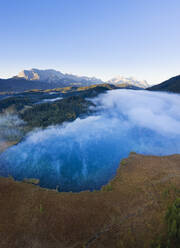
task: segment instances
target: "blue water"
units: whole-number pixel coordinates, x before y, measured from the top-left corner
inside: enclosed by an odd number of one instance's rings
[[[78,119],[73,122],[58,126],[50,127],[44,130],[37,130],[29,134],[21,143],[6,150],[0,157],[0,175],[5,176],[12,175],[16,180],[21,180],[25,178],[39,178],[41,187],[52,188],[59,187],[59,191],[69,191],[78,192],[84,190],[89,190],[100,189],[102,185],[106,184],[115,174],[121,159],[127,157],[131,151],[144,154],[165,155],[176,153],[180,153],[180,116],[179,112],[180,100],[180,96],[158,93],[154,93],[142,91],[120,90],[116,90],[100,96],[94,100],[98,107],[98,112],[95,116],[90,116],[84,119]]]

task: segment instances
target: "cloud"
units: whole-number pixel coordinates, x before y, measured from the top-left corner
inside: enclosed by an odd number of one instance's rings
[[[77,119],[73,122],[64,124],[60,126],[51,126],[44,130],[37,130],[30,133],[22,142],[15,146],[10,148],[0,156],[1,170],[3,176],[10,174],[18,179],[28,178],[40,178],[40,185],[45,187],[54,188],[58,185],[61,191],[78,191],[86,189],[98,189],[115,175],[120,160],[128,155],[130,151],[146,154],[162,155],[166,155],[174,153],[180,153],[180,113],[179,109],[180,103],[180,95],[145,91],[120,90],[114,90],[101,95],[93,100],[96,105],[97,114],[81,119]]]
[[[44,102],[53,102],[63,99],[62,97],[56,97],[58,98],[48,99],[43,99],[41,103]]]
[[[175,94],[160,93],[155,92],[143,91],[119,90],[115,91],[111,91],[104,97],[100,97],[95,100],[96,104],[100,105],[100,108],[104,109],[107,113],[111,112],[117,116],[124,116],[132,126],[138,126],[144,128],[148,128],[152,130],[165,135],[174,134],[180,134],[180,113],[179,108],[180,100],[180,96]]]

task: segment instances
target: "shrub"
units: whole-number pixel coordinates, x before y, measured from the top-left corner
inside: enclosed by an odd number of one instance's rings
[[[180,245],[180,198],[177,198],[173,205],[169,207],[165,217],[168,227],[168,234],[169,238],[175,242],[179,242]]]
[[[107,191],[105,192],[112,191],[112,185],[110,183],[102,187],[102,191]]]
[[[167,225],[167,233],[163,238],[159,237],[154,241],[151,244],[151,248],[180,248],[180,198],[177,198],[175,201],[168,209],[165,216],[165,220]]]
[[[125,159],[121,160],[121,165],[126,165],[127,163]]]

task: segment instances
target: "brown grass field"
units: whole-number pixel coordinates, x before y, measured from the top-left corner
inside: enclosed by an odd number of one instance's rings
[[[54,190],[50,190],[44,189],[29,183],[17,182],[10,178],[0,178],[0,248],[88,248],[101,248],[105,247],[110,248],[149,248],[152,240],[159,235],[166,232],[166,225],[164,221],[164,216],[168,206],[179,195],[180,189],[180,155],[165,156],[161,157],[139,155],[135,153],[131,153],[128,159],[123,160],[115,178],[107,185],[103,187],[101,191],[92,192],[70,193],[59,193]]]

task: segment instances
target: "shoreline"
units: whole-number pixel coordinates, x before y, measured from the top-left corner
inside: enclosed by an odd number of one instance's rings
[[[9,248],[13,247],[24,247],[29,248],[38,243],[38,248],[61,247],[120,247],[119,244],[123,243],[123,247],[150,247],[150,242],[158,235],[164,233],[165,227],[163,219],[168,206],[174,201],[179,194],[180,190],[180,154],[159,157],[157,156],[149,156],[131,153],[130,156],[122,161],[115,177],[100,191],[83,191],[78,193],[62,192],[42,188],[33,184],[16,181],[10,178],[0,178],[0,217],[1,221],[0,225],[1,235],[0,246]]]

